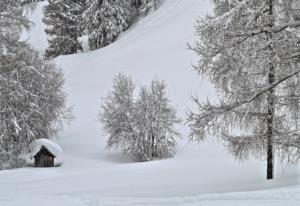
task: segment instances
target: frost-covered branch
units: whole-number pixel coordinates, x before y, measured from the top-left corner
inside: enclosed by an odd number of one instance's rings
[[[300,154],[298,146],[299,137],[298,137],[300,100],[300,58],[299,54],[300,42],[300,37],[297,33],[300,27],[299,4],[296,0],[282,1],[262,0],[240,1],[214,0],[215,7],[214,15],[197,21],[196,30],[199,40],[192,50],[199,54],[199,61],[195,68],[199,73],[205,75],[214,86],[220,98],[219,102],[215,104],[208,101],[204,103],[197,98],[193,98],[198,110],[189,113],[188,123],[191,129],[190,140],[204,141],[208,135],[214,135],[226,143],[228,150],[239,159],[246,159],[250,156],[261,157],[267,157],[268,167],[268,178],[273,178],[273,153],[287,159],[299,160]]]
[[[121,74],[115,76],[113,90],[104,100],[99,118],[108,136],[107,149],[116,149],[121,148],[125,154],[129,155],[134,159],[140,161],[148,161],[159,158],[158,159],[170,157],[175,154],[176,142],[175,138],[180,135],[174,130],[174,124],[179,122],[176,116],[176,112],[170,105],[165,92],[166,87],[165,83],[157,80],[154,80],[149,88],[142,87],[138,99],[133,98],[133,94],[135,86],[131,79]]]

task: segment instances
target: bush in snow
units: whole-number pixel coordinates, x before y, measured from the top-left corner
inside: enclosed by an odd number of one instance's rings
[[[62,55],[73,54],[82,49],[79,38],[82,34],[82,27],[81,25],[83,20],[82,15],[84,7],[84,1],[78,0],[48,0],[48,5],[46,5],[44,12],[44,17],[43,21],[47,26],[46,30],[45,30],[48,36],[48,42],[49,46],[44,55],[48,58],[53,58]]]
[[[130,7],[130,1],[126,0],[121,0],[117,1],[113,0],[87,0],[87,8],[84,13],[84,17],[87,31],[89,38],[89,45],[91,49],[95,49],[106,46],[113,42],[119,35],[122,32],[128,28],[128,22],[131,16]]]
[[[20,156],[10,152],[0,151],[0,170],[7,169],[19,168],[25,166],[26,164],[26,163],[25,159],[21,158]]]
[[[31,48],[25,43],[19,41],[19,35],[22,28],[28,26],[28,22],[22,14],[22,9],[20,1],[7,1],[0,9],[0,24],[3,29],[0,33],[0,130],[0,168],[9,168],[22,166],[22,161],[18,156],[29,151],[29,145],[34,139],[42,137],[47,138],[51,137],[61,125],[60,123],[63,119],[67,118],[65,106],[65,94],[63,90],[64,79],[62,73],[53,64],[46,62]]]
[[[118,74],[114,80],[113,91],[104,100],[99,117],[102,124],[109,137],[107,143],[107,149],[120,148],[134,159],[140,161],[149,161],[155,159],[160,159],[173,156],[175,153],[176,142],[175,137],[180,135],[174,130],[174,124],[179,122],[176,116],[176,111],[170,104],[170,102],[166,96],[166,85],[163,81],[153,80],[150,88],[142,87],[138,98],[136,101],[133,96],[135,86],[131,78]]]

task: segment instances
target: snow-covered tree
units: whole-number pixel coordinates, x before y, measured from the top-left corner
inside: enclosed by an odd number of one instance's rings
[[[176,112],[171,106],[165,92],[166,87],[165,83],[156,80],[152,82],[151,88],[141,88],[140,95],[137,100],[133,98],[135,86],[131,78],[130,78],[120,74],[114,79],[113,91],[104,100],[99,118],[102,124],[104,129],[108,135],[107,148],[110,149],[116,149],[120,148],[134,159],[140,161],[149,161],[155,159],[160,159],[170,157],[175,154],[176,141],[175,138],[178,134],[174,128],[174,124],[179,122],[176,116]]]
[[[7,0],[1,0],[0,3],[0,58],[4,56],[3,55],[7,54],[9,47],[17,47],[20,43],[18,42],[19,38],[19,35],[22,29],[29,28],[29,22],[23,15],[23,9],[22,9],[20,0],[13,1]]]
[[[54,65],[45,62],[40,58],[38,53],[35,52],[28,47],[24,50],[16,51],[14,61],[9,64],[0,74],[0,125],[0,147],[2,152],[11,154],[15,157],[23,153],[28,152],[28,147],[31,142],[38,138],[50,138],[57,130],[59,125],[58,123],[66,117],[65,102],[65,94],[62,89],[63,89],[64,80],[62,74]]]
[[[143,140],[144,149],[146,152],[144,159],[149,160],[159,158],[159,159],[173,156],[175,154],[176,142],[175,137],[178,137],[179,135],[174,128],[174,124],[180,122],[176,116],[176,112],[174,108],[170,106],[170,101],[167,97],[166,92],[166,85],[164,82],[157,80],[153,80],[150,88],[144,87],[141,88],[139,99],[136,102],[136,108],[137,114],[136,118],[138,121],[137,127],[138,126],[139,135]]]
[[[141,14],[147,15],[150,11],[155,10],[157,9],[160,2],[160,0],[141,0],[140,8],[139,9]]]
[[[62,55],[73,54],[82,49],[80,44],[79,39],[82,33],[82,16],[84,1],[74,0],[48,0],[48,4],[45,8],[44,13],[44,17],[43,22],[47,25],[46,31],[48,38],[49,47],[46,51],[45,56],[48,58],[53,58]]]
[[[221,99],[219,103],[201,103],[198,99],[194,99],[198,107],[198,111],[191,112],[188,120],[191,130],[191,140],[203,140],[210,134],[217,135],[226,144],[229,151],[238,159],[247,159],[251,156],[267,159],[267,179],[273,179],[274,158],[275,154],[289,162],[297,162],[300,157],[300,132],[299,127],[300,109],[300,38],[299,31],[300,25],[298,0],[242,0],[238,1],[222,0],[214,0],[215,9],[213,15],[198,20],[196,28],[199,39],[198,43],[193,49],[200,57],[199,63],[196,69],[199,73],[206,75],[214,85]]]
[[[146,15],[150,12],[157,9],[159,5],[160,1],[161,0],[131,0],[131,6],[136,10],[136,14],[138,15],[143,14],[141,15]]]
[[[44,61],[35,51],[24,42],[19,42],[19,37],[23,27],[29,26],[28,21],[23,15],[22,9],[20,1],[7,1],[6,4],[1,5],[0,16],[1,32],[0,39],[0,122],[0,169],[5,168],[22,166],[25,162],[20,159],[20,155],[28,151],[30,142],[35,139],[43,137],[48,138],[52,136],[60,125],[60,121],[66,117],[65,100],[65,95],[63,91],[63,86],[64,80],[61,72],[53,65]]]
[[[130,145],[131,140],[137,140],[136,127],[136,123],[134,120],[135,109],[134,106],[133,94],[135,87],[135,85],[131,79],[120,74],[115,77],[112,92],[102,101],[104,101],[99,117],[104,129],[109,136],[107,143],[107,148],[110,149],[114,148],[116,149],[121,148],[126,153],[131,153],[133,145]]]
[[[87,31],[89,38],[89,45],[91,50],[106,46],[115,41],[118,36],[125,30],[128,28],[128,22],[131,18],[130,5],[130,1],[126,0],[87,0],[87,8],[84,13],[84,17]]]
[[[39,2],[46,1],[44,0],[21,0],[22,5],[28,4],[31,3]]]
[[[85,35],[85,31],[84,18],[83,18],[85,10],[86,10],[86,1],[78,0],[72,0],[72,3],[71,1],[70,5],[74,5],[72,10],[70,11],[71,13],[72,18],[76,18],[76,22],[77,30],[78,37]],[[80,43],[79,48],[81,51],[82,49],[82,47]]]

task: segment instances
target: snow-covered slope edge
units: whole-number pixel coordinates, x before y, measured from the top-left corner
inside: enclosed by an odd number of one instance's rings
[[[113,206],[129,206],[136,205],[143,206],[141,205],[158,206],[172,206],[176,205],[185,206],[231,206],[235,205],[242,206],[293,206],[298,206],[300,202],[300,187],[290,187],[274,190],[264,191],[218,194],[212,194],[189,197],[182,197],[182,196],[167,198],[142,198],[138,197],[132,198],[111,198],[95,196],[64,195],[50,196],[44,196],[41,198],[24,197],[20,198],[13,198],[7,197],[5,201],[1,202],[2,206],[38,205],[51,206],[55,205],[62,206]]]

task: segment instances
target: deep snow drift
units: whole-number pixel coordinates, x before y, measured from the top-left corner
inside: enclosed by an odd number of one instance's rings
[[[121,36],[117,42],[105,48],[94,51],[73,55],[58,57],[55,61],[64,70],[66,77],[66,89],[69,96],[69,104],[73,107],[76,120],[69,125],[59,134],[58,141],[64,149],[64,164],[60,168],[41,169],[29,168],[6,171],[0,171],[0,206],[25,205],[36,205],[79,206],[94,205],[206,205],[266,205],[298,205],[300,201],[300,187],[299,168],[278,167],[275,181],[265,181],[265,161],[251,160],[243,163],[237,162],[223,149],[222,145],[213,139],[201,145],[189,144],[187,140],[188,128],[182,123],[178,128],[183,138],[179,140],[177,155],[173,158],[159,161],[140,163],[133,163],[118,153],[104,151],[105,143],[105,136],[97,119],[102,97],[106,96],[111,88],[113,75],[121,71],[131,76],[139,84],[148,84],[154,78],[164,79],[168,85],[169,96],[173,104],[178,110],[179,116],[184,120],[188,109],[193,109],[193,103],[190,96],[195,93],[205,101],[207,97],[214,98],[212,87],[194,71],[191,64],[197,62],[197,57],[187,49],[186,42],[193,43],[195,39],[193,31],[193,25],[197,16],[203,16],[211,10],[209,0],[164,0],[162,6],[155,12],[143,19]],[[47,43],[43,24],[41,23],[43,3],[38,3],[37,9],[29,17],[36,24],[30,32],[29,39],[33,46],[41,51],[45,50]],[[261,192],[234,192],[267,189]],[[207,193],[225,193],[223,194],[205,194]]]

